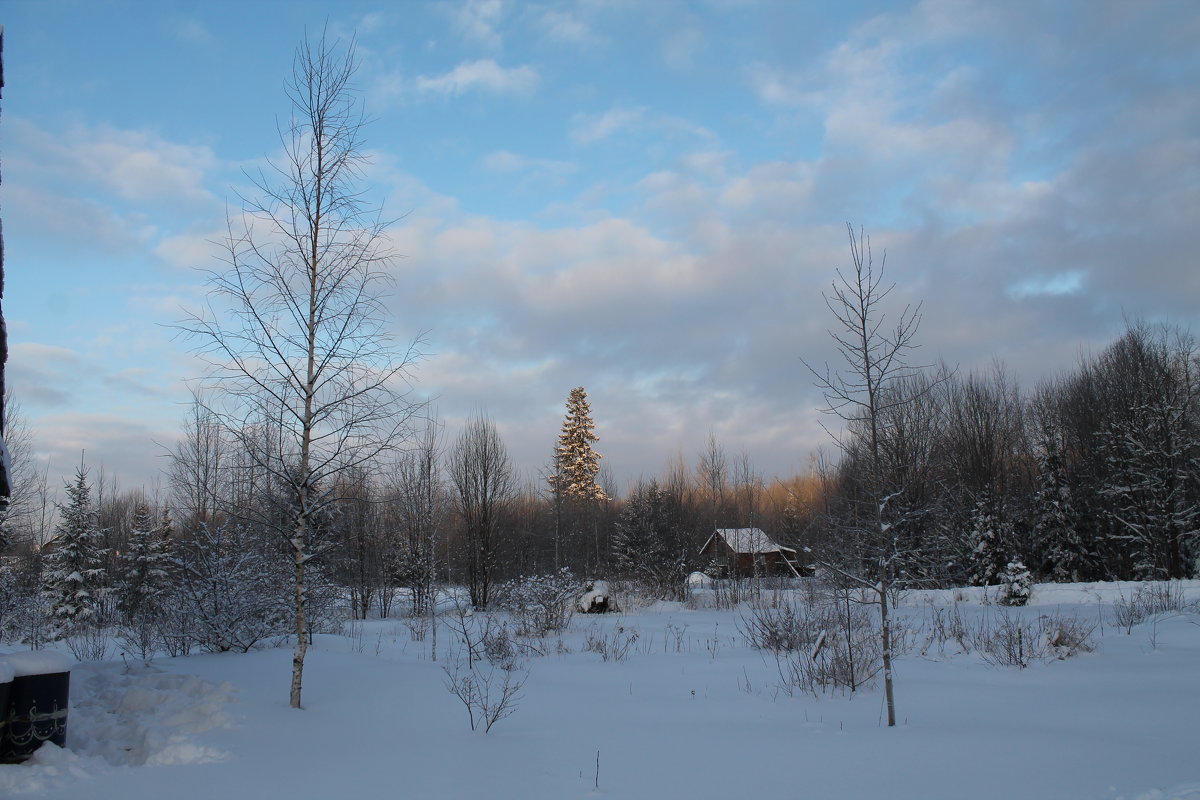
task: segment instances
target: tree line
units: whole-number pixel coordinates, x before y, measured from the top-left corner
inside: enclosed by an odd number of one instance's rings
[[[810,535],[825,542],[852,526],[859,502],[879,471],[888,486],[898,487],[889,512],[905,580],[935,585],[996,584],[1009,561],[1020,560],[1042,581],[1171,579],[1195,576],[1200,549],[1196,515],[1200,512],[1200,411],[1196,345],[1190,334],[1174,328],[1135,323],[1100,353],[1082,357],[1076,368],[1023,392],[999,364],[984,372],[948,375],[945,369],[916,372],[887,387],[889,406],[880,412],[878,462],[870,466],[868,432],[861,420],[850,420],[841,461],[822,470],[824,521],[811,521]]]
[[[901,491],[890,501],[907,580],[940,586],[996,583],[1007,561],[1019,558],[1042,580],[1116,580],[1181,578],[1195,575],[1200,507],[1200,412],[1194,341],[1183,331],[1135,323],[1100,353],[1083,357],[1076,368],[1023,392],[1000,364],[985,372],[947,375],[944,369],[912,374],[889,390],[912,400],[883,411],[877,433],[880,468]],[[415,441],[383,468],[344,471],[318,491],[331,502],[315,520],[319,564],[328,578],[347,588],[355,615],[389,611],[397,586],[412,589],[413,602],[423,609],[436,582],[465,585],[478,605],[485,606],[493,582],[568,567],[581,577],[641,577],[668,593],[691,569],[704,569],[698,548],[715,527],[761,527],[782,543],[815,552],[843,540],[868,479],[867,430],[855,420],[845,427],[845,454],[835,461],[817,459],[810,474],[767,483],[746,453],[733,458],[713,435],[691,464],[675,457],[658,476],[638,481],[622,495],[600,469],[589,473],[596,484],[581,494],[555,490],[561,481],[553,458],[543,479],[518,476],[496,423],[480,413],[450,440],[436,421],[425,423]],[[142,490],[120,491],[101,473],[91,512],[112,575],[142,513],[165,523],[175,541],[185,541],[200,529],[237,525],[269,552],[287,544],[273,520],[286,518],[291,500],[279,478],[244,451],[244,432],[233,435],[202,401],[194,404],[167,464],[165,490],[150,498]],[[61,534],[86,470],[71,481],[58,525],[47,537],[45,489],[17,493],[5,530],[14,543],[8,559],[35,554],[41,541]],[[593,426],[585,398],[563,424]]]

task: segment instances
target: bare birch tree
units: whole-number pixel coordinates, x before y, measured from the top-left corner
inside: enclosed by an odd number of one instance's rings
[[[901,403],[913,402],[913,394],[896,390],[923,369],[909,363],[921,317],[919,308],[905,307],[892,327],[886,328],[883,304],[895,285],[883,282],[886,257],[877,268],[873,261],[869,238],[847,225],[852,264],[846,272],[839,270],[825,301],[835,320],[829,333],[846,366],[836,371],[827,364],[819,370],[806,362],[827,402],[822,411],[837,416],[848,425],[848,433],[832,434],[845,454],[867,459],[866,474],[854,526],[867,575],[860,575],[857,569],[836,569],[842,576],[872,591],[880,609],[882,657],[888,726],[895,726],[892,657],[892,630],[889,601],[898,561],[902,554],[888,505],[905,491],[887,473],[882,456],[887,416]]]
[[[300,708],[306,644],[306,566],[325,546],[313,521],[338,497],[333,490],[337,476],[347,469],[367,469],[406,440],[417,407],[409,398],[408,370],[416,358],[420,340],[397,347],[383,301],[391,255],[383,236],[385,221],[365,205],[359,183],[365,156],[361,135],[364,119],[352,81],[355,70],[354,46],[343,47],[322,37],[298,46],[288,91],[293,117],[280,129],[283,157],[253,177],[260,197],[246,201],[242,216],[229,220],[222,270],[210,271],[208,306],[181,323],[208,362],[209,410],[226,426],[245,455],[286,494],[286,513],[275,516],[274,527],[283,528],[291,558],[295,642],[290,693],[291,707]]]

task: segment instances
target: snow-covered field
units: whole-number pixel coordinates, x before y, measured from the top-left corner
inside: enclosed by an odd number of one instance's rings
[[[27,764],[0,766],[0,797],[139,798],[520,798],[524,800],[583,798],[875,798],[1200,800],[1200,616],[1193,612],[1155,614],[1127,631],[1114,621],[1114,602],[1134,594],[1134,584],[1037,585],[1031,606],[1012,610],[984,603],[980,589],[909,593],[899,610],[911,648],[896,662],[897,729],[885,728],[882,687],[814,696],[784,691],[774,657],[749,648],[738,626],[741,612],[661,604],[620,615],[576,616],[567,633],[539,643],[546,654],[522,659],[529,672],[514,714],[485,733],[470,730],[464,705],[444,686],[451,632],[440,626],[437,662],[431,659],[431,636],[416,642],[402,619],[349,624],[346,636],[318,636],[307,663],[303,712],[287,707],[291,648],[156,660],[147,668],[114,661],[78,665],[73,673],[68,749],[45,746]],[[972,647],[930,640],[939,612],[943,623],[955,612],[968,628],[1059,615],[1091,629],[1095,650],[1064,660],[1036,660],[1023,669],[994,665]],[[584,650],[587,637],[628,646],[624,659]],[[1200,581],[1177,584],[1189,601],[1200,601]]]

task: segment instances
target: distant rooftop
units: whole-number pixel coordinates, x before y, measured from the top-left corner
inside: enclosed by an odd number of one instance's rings
[[[717,529],[715,535],[720,536],[730,547],[735,552],[741,554],[756,554],[776,552],[795,552],[792,548],[782,547],[770,538],[763,530],[756,528]]]

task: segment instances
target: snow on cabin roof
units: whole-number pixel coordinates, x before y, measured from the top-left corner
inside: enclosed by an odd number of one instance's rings
[[[739,528],[737,529],[717,529],[714,535],[719,536],[737,553],[756,554],[775,552],[796,552],[791,548],[783,547],[772,540],[765,532],[758,528]]]

